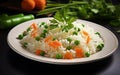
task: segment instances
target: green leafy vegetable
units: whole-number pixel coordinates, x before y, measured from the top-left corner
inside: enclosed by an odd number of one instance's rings
[[[76,17],[82,19],[93,20],[102,21],[100,20],[108,22],[110,26],[111,25],[116,27],[120,26],[120,4],[113,5],[112,1],[110,0],[70,0],[67,2],[63,4],[61,0],[60,2],[60,0],[56,2],[52,0],[48,0],[53,2],[48,2],[47,5],[46,9],[42,10],[43,11],[38,12],[37,16],[45,14],[53,13],[54,14],[55,12],[55,16],[54,18],[59,21],[62,22],[64,22],[68,24],[69,27],[70,25],[69,29],[68,27],[63,27],[63,31],[67,31],[66,32],[72,27],[74,26],[69,22],[71,21],[72,23],[72,19],[74,22],[74,18],[67,18],[70,17]]]

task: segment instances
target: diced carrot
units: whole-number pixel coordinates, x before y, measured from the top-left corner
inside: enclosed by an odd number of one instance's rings
[[[36,23],[33,23],[30,27],[34,29],[35,30],[37,30],[38,27],[37,27]]]
[[[87,32],[83,30],[84,31],[82,31],[85,36],[88,36],[89,35],[88,32]]]
[[[86,42],[87,45],[89,43],[91,39],[90,40],[90,36],[88,36]]]
[[[54,43],[55,45],[59,46],[63,45],[57,40],[55,40]]]
[[[73,57],[71,53],[70,52],[66,52],[64,56],[64,59],[73,59]]]
[[[31,33],[31,37],[34,37],[32,38],[36,37],[37,33],[37,31],[32,31]]]
[[[49,45],[53,47],[53,48],[57,48],[58,47],[54,44],[55,43],[51,41],[50,43],[49,41]]]
[[[54,48],[57,48],[62,45],[59,41],[55,40],[56,41],[50,41],[49,44],[51,46]]]
[[[35,54],[38,55],[40,55],[41,51],[39,48],[38,50],[36,50]]]
[[[30,26],[33,30],[31,33],[31,37],[34,37],[32,38],[36,37],[37,33],[37,31],[38,27],[37,27],[36,23],[34,23]]]
[[[85,56],[84,55],[82,48],[78,47],[75,47],[76,55],[77,58],[81,58]]]
[[[52,40],[52,36],[49,36],[45,38],[45,42],[50,42],[48,41]]]

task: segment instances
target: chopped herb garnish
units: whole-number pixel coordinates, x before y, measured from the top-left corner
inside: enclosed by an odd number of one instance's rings
[[[50,30],[56,28],[58,26],[56,25],[50,25]]]
[[[80,41],[79,40],[75,40],[74,43],[75,45],[79,45],[80,43]]]
[[[67,49],[68,50],[72,49],[72,46],[67,46],[66,50]]]
[[[48,21],[51,21],[49,22],[56,24],[54,23],[59,23],[54,19]]]
[[[76,17],[73,17],[65,13],[67,12],[66,8],[62,8],[64,9],[58,11],[58,12],[55,13],[53,22],[58,23],[58,24],[62,22],[63,23],[64,22],[62,31],[69,32],[67,31],[75,26],[72,24],[76,19]],[[57,20],[57,21],[56,22],[56,20]]]
[[[57,53],[56,56],[57,59],[62,59],[63,58],[61,54],[59,53]]]
[[[71,38],[67,38],[67,42],[68,40],[70,44],[72,40]]]

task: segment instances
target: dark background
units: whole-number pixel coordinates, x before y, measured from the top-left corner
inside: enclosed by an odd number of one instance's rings
[[[95,61],[90,63],[74,65],[56,65],[43,63],[31,60],[23,57],[16,53],[8,46],[7,42],[7,38],[8,32],[11,30],[9,29],[5,30],[0,30],[0,75],[35,75],[48,74],[52,75],[53,74],[64,74],[66,73],[67,75],[72,74],[86,75],[84,74],[93,75],[120,75],[120,47],[110,56],[101,60]],[[119,40],[120,38],[120,34],[119,34],[115,32],[115,28],[111,27],[111,26],[104,22],[94,21],[99,24],[100,24],[105,27],[112,31],[118,38]],[[12,13],[9,11],[0,10],[0,12]],[[116,4],[120,2],[118,0],[114,0],[115,5]],[[0,0],[2,1],[4,0]],[[120,43],[120,40],[119,41]]]

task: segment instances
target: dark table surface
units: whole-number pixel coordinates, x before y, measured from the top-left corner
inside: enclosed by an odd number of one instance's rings
[[[7,38],[8,32],[11,30],[10,29],[6,30],[0,30],[0,75],[35,75],[48,74],[52,75],[50,74],[62,74],[67,73],[67,75],[74,73],[72,74],[86,75],[84,74],[93,75],[120,75],[120,47],[118,47],[118,49],[110,56],[106,58],[96,61],[90,63],[74,65],[56,65],[44,63],[39,62],[28,59],[16,53],[8,46],[7,42]],[[103,22],[95,22],[99,24],[100,24],[115,33],[115,34],[118,38],[118,39],[120,43],[120,35],[115,32],[115,28],[114,28]]]

